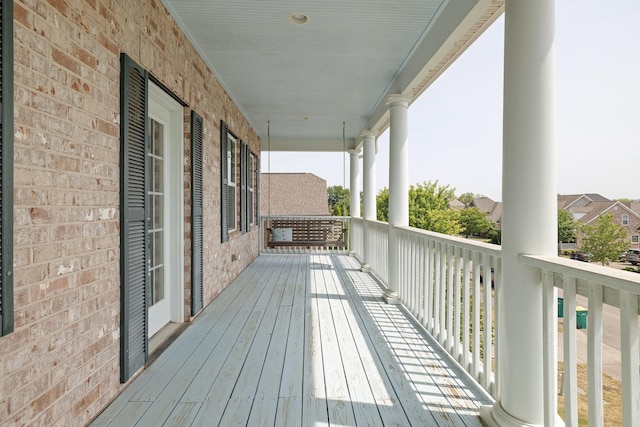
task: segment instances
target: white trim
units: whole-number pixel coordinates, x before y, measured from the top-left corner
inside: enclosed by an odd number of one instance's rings
[[[580,200],[584,198],[586,198],[589,202],[587,205],[592,202],[593,202],[593,199],[592,199],[585,194],[582,194],[566,206],[564,208],[565,210],[569,209],[569,208]]]
[[[149,87],[149,117],[167,125],[169,143],[165,148],[166,169],[165,178],[165,206],[166,220],[168,225],[165,241],[166,276],[165,280],[169,285],[170,307],[170,322],[180,323],[184,321],[184,194],[184,171],[183,167],[184,149],[183,108],[180,104],[159,87],[150,82]]]

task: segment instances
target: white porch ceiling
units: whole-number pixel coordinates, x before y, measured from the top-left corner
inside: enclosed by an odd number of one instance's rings
[[[360,132],[368,129],[380,134],[388,124],[386,101],[389,94],[403,93],[414,100],[480,33],[502,13],[503,0],[175,0],[161,0],[208,64],[215,75],[262,139],[262,149],[267,150],[267,122],[270,122],[271,147],[272,151],[341,151],[343,147],[343,121],[345,125],[347,149],[358,145]],[[310,19],[305,25],[293,25],[287,18],[294,12],[305,13]]]

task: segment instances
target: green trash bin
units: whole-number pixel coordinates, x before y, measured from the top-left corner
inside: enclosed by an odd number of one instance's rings
[[[587,308],[579,306],[576,309],[576,328],[579,329],[586,329],[587,327],[587,322],[588,312]]]
[[[558,318],[563,318],[563,312],[564,314],[563,305],[563,299],[562,297],[558,297],[557,299],[558,313]]]

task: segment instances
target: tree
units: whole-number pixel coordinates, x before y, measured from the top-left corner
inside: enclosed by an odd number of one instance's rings
[[[460,211],[460,224],[462,228],[462,234],[467,238],[471,235],[483,235],[489,232],[493,227],[493,223],[484,212],[480,211],[477,207],[469,207],[471,208],[466,208]]]
[[[501,230],[494,228],[493,228],[488,232],[488,236],[490,239],[490,243],[498,245],[501,245]]]
[[[458,234],[461,229],[459,221],[459,212],[450,208],[449,202],[455,198],[454,190],[447,185],[442,187],[437,181],[433,183],[427,182],[410,187],[409,192],[409,226],[424,229],[446,234]],[[377,197],[377,218],[381,221],[388,221],[389,191],[386,187],[385,189],[381,190]]]
[[[557,214],[558,224],[558,237],[559,247],[562,251],[562,242],[570,242],[575,240],[577,236],[577,230],[578,226],[576,221],[571,214],[571,213],[563,209],[559,209]]]
[[[580,248],[583,252],[592,254],[592,261],[600,262],[603,265],[607,265],[613,261],[617,260],[620,253],[624,252],[628,248],[629,244],[627,233],[623,227],[615,223],[613,215],[608,214],[598,216],[593,223],[583,224],[579,231],[582,236]]]
[[[350,190],[341,186],[337,185],[338,186],[331,186],[327,188],[329,213],[334,216],[350,216]]]
[[[378,221],[388,222],[388,215],[389,195],[389,191],[386,187],[381,190],[376,197],[376,217]]]
[[[451,209],[449,202],[455,198],[455,189],[451,188],[447,185],[440,185],[436,182],[426,182],[409,187],[409,225],[414,227],[450,235],[458,234],[461,230],[459,219],[460,215],[458,211]]]

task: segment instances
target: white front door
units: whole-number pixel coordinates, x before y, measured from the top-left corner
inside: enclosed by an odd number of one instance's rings
[[[183,192],[182,185],[183,179],[182,160],[183,156],[182,107],[157,86],[150,84],[149,88],[148,149],[148,234],[147,239],[148,255],[148,284],[147,295],[149,311],[148,316],[149,324],[148,333],[150,337],[170,322],[181,322],[183,318],[183,247]]]

